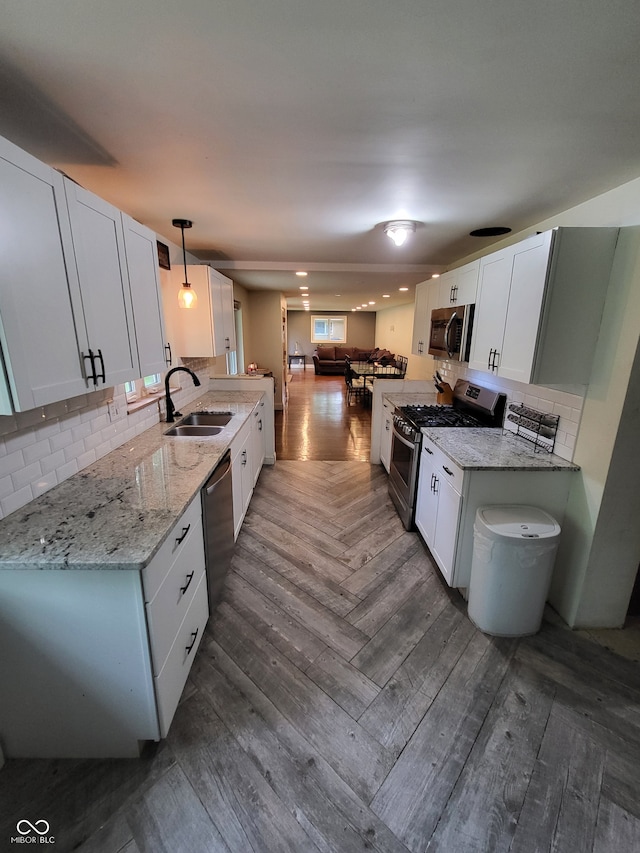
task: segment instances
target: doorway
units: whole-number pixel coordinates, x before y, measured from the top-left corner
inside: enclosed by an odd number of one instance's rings
[[[371,409],[359,403],[347,406],[345,377],[340,375],[317,375],[311,370],[292,371],[288,389],[288,402],[285,410],[275,412],[276,458],[287,460],[358,461],[369,462],[371,443]]]

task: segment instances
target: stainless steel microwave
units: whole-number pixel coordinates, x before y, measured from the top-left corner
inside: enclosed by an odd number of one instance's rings
[[[435,309],[432,311],[429,342],[429,354],[442,358],[459,361],[468,361],[470,350],[474,310],[476,306],[472,304]]]

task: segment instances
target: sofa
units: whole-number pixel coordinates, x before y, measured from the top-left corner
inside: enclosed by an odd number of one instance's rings
[[[345,370],[345,357],[353,361],[367,361],[370,357],[375,348],[364,348],[341,346],[330,346],[318,346],[312,357],[316,374],[343,374]]]

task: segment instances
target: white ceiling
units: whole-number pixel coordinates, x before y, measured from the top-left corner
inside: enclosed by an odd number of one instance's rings
[[[185,234],[187,249],[224,267],[232,278],[248,287],[280,289],[299,308],[297,269],[307,269],[312,309],[346,310],[371,299],[384,306],[413,300],[413,285],[492,242],[467,236],[473,228],[503,225],[519,230],[640,175],[640,9],[636,0],[255,0],[55,0],[4,0],[0,33],[0,133],[153,228],[168,241],[181,242],[172,218],[191,218],[195,226]],[[383,234],[381,223],[400,217],[422,223],[409,243],[399,250]]]

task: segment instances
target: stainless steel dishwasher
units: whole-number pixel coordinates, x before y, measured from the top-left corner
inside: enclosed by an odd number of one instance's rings
[[[202,489],[202,500],[207,582],[210,614],[212,614],[221,597],[222,590],[234,550],[234,529],[231,457],[230,451],[226,451],[209,479]]]

